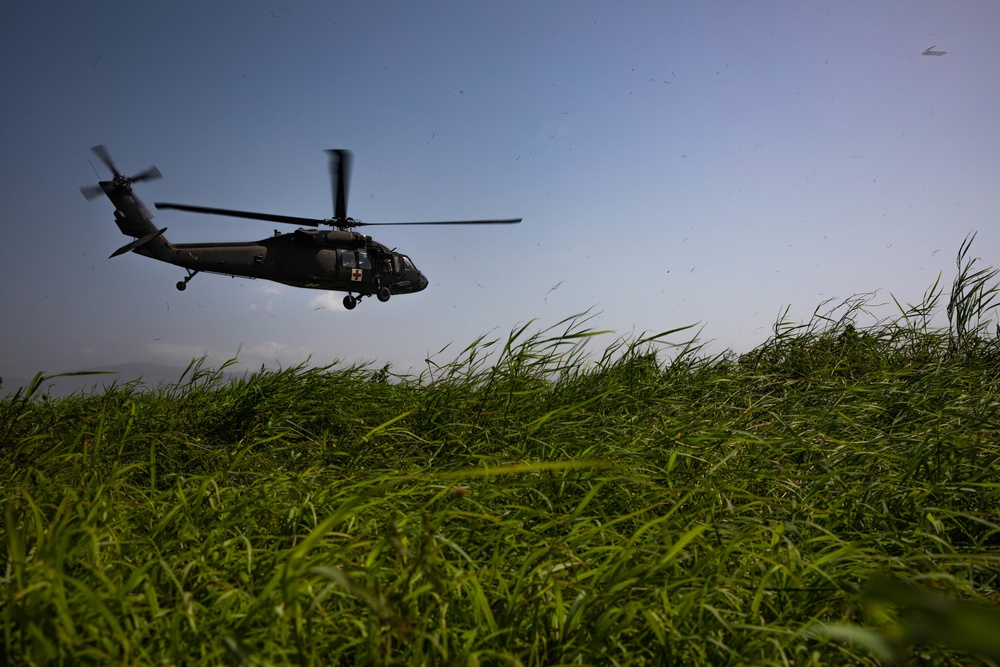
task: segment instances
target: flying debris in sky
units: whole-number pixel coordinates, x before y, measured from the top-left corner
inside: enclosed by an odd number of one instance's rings
[[[945,54],[948,52],[942,51],[937,51],[933,50],[936,46],[932,46],[925,49],[922,53],[922,55],[929,56],[940,56]]]

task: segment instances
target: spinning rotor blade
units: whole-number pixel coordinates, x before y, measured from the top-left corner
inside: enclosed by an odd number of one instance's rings
[[[171,209],[189,212],[209,214],[291,224],[317,227],[321,224],[330,224],[328,220],[316,219],[251,212],[178,204],[158,202],[154,204],[157,209]]]
[[[436,225],[476,225],[499,224],[516,224],[522,222],[521,218],[509,219],[445,221],[395,222],[369,223],[351,219],[332,220],[318,219],[225,209],[159,202],[155,202],[155,208],[162,210],[170,209],[196,213],[209,214],[297,225],[316,227],[324,224],[341,227],[347,229],[366,226]]]
[[[159,202],[155,202],[155,208],[162,210],[170,209],[196,213],[209,214],[297,225],[315,227],[326,224],[347,229],[366,226],[436,225],[476,225],[499,224],[516,224],[521,222],[521,218],[509,219],[445,221],[395,222],[369,223],[351,219],[330,220],[299,217],[198,206]]]
[[[128,179],[131,182],[138,182],[162,178],[162,174],[160,172],[155,166],[152,166]]]
[[[347,201],[352,163],[352,152],[343,149],[327,150],[330,156],[329,167],[334,208],[334,220],[347,220]]]
[[[104,145],[95,145],[91,150],[105,165],[116,177],[122,176],[121,175],[114,163],[109,153]]]
[[[476,225],[499,224],[517,224],[521,222],[522,218],[514,219],[471,220],[459,221],[430,221],[408,222],[397,222],[369,223],[358,221],[352,221],[352,226],[389,226],[412,225]]]
[[[104,192],[103,188],[97,184],[92,186],[81,186],[80,189],[84,197],[89,201],[101,196]]]
[[[334,210],[334,217],[329,219],[318,219],[227,209],[159,202],[155,203],[156,208],[257,220],[312,227],[323,225],[329,225],[345,230],[366,226],[415,225],[463,225],[516,224],[521,222],[522,218],[510,219],[444,221],[400,222],[368,223],[347,217],[347,203],[352,163],[352,152],[342,149],[332,149],[327,151],[329,155],[329,168]],[[159,172],[154,167],[134,178],[139,180],[158,176]],[[95,147],[95,152],[104,159],[108,156],[102,147]]]

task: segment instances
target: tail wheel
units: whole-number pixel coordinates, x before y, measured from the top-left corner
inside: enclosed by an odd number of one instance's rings
[[[176,287],[179,291],[183,291],[187,288],[187,283],[196,275],[200,272],[196,270],[188,269],[188,273],[183,280],[177,282]]]

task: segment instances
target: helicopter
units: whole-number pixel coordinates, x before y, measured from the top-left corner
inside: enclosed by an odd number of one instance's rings
[[[109,259],[131,252],[185,268],[188,274],[175,285],[182,292],[193,277],[201,272],[274,281],[294,287],[346,292],[342,305],[352,311],[363,298],[374,296],[381,302],[387,302],[392,295],[416,293],[427,288],[428,281],[407,255],[391,249],[354,229],[366,226],[411,225],[467,225],[518,224],[522,218],[478,220],[368,223],[347,216],[347,202],[353,153],[343,149],[328,150],[334,213],[332,218],[318,219],[160,202],[154,204],[156,208],[298,225],[292,233],[278,233],[258,241],[172,244],[164,236],[165,229],[152,224],[152,214],[133,193],[133,184],[163,177],[155,165],[129,178],[121,174],[104,145],[97,145],[91,150],[113,174],[113,180],[79,188],[88,201],[105,194],[115,207],[115,221],[122,233],[135,239],[111,254]],[[336,229],[320,230],[323,224]]]

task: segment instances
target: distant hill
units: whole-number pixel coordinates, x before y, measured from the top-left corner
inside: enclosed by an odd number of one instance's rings
[[[185,369],[181,367],[139,362],[133,362],[98,366],[74,372],[88,372],[107,371],[115,374],[59,377],[48,380],[43,384],[41,391],[53,397],[62,397],[77,393],[94,393],[101,392],[114,383],[121,385],[138,380],[145,386],[152,388],[165,383],[173,384],[179,380]],[[12,394],[20,388],[27,387],[32,378],[3,377],[3,382],[0,386],[0,396]]]

